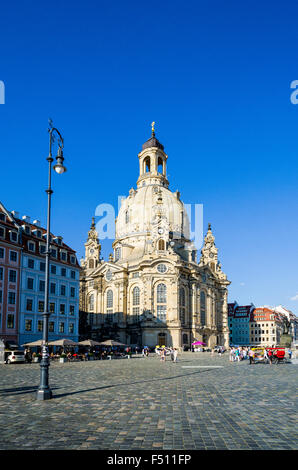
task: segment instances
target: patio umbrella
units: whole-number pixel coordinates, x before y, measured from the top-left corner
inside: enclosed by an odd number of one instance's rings
[[[91,347],[96,346],[102,344],[98,342],[91,339],[86,339],[88,340],[81,341],[77,344],[84,346],[89,346]]]
[[[55,346],[63,346],[61,347],[70,346],[76,346],[79,344],[71,340],[67,339],[63,338],[65,339],[61,339],[49,342],[48,345]]]
[[[107,340],[98,344],[101,344],[99,345],[108,346],[127,346],[126,344],[122,343],[112,340]]]
[[[38,346],[42,346],[43,342],[43,340],[37,340],[37,341],[26,343],[21,346],[32,346],[30,347]]]

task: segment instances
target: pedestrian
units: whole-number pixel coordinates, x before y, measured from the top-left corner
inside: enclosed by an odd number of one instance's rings
[[[292,351],[289,347],[288,352],[289,358],[291,361],[292,355]]]
[[[249,357],[249,363],[252,364],[254,363],[254,353],[252,349],[249,349],[248,355]]]
[[[161,357],[160,361],[165,362],[165,350],[166,349],[162,348],[161,353]]]
[[[170,356],[172,361],[174,361],[174,350],[171,346],[170,348]]]
[[[271,349],[269,349],[268,352],[268,356],[270,365],[272,365],[273,357],[273,353]]]
[[[177,362],[178,351],[177,348],[174,348],[173,353],[173,362]]]

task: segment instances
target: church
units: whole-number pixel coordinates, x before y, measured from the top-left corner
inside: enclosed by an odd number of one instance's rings
[[[128,197],[123,199],[115,223],[115,239],[113,243],[113,252],[107,261],[101,260],[101,247],[93,217],[85,247],[85,257],[81,261],[80,294],[80,311],[86,312],[93,339],[98,338],[98,333],[105,327],[113,328],[116,334],[114,339],[131,346],[172,346],[180,350],[190,348],[193,341],[202,341],[208,348],[219,344],[227,348],[229,344],[228,313],[227,299],[229,282],[218,260],[218,253],[210,223],[204,241],[199,262],[194,244],[190,239],[190,222],[179,192],[171,192],[167,175],[167,155],[162,144],[157,139],[152,124],[152,135],[143,145],[138,157],[139,161],[139,175],[135,188],[130,189]]]

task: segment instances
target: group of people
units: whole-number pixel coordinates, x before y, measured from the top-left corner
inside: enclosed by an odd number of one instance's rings
[[[168,355],[170,355],[172,362],[177,362],[178,350],[177,348],[169,347],[171,348],[166,348],[164,347],[160,348],[156,347],[155,349],[155,353],[160,356],[160,360],[161,362],[165,362],[167,354]]]
[[[246,360],[249,355],[249,348],[245,347],[231,347],[229,353],[229,358],[230,362],[236,362],[236,361],[240,362],[242,360]]]

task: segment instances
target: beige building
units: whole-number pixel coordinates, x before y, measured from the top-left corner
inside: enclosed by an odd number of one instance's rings
[[[81,286],[81,311],[87,312],[94,339],[104,325],[114,326],[119,340],[127,344],[154,347],[158,344],[180,348],[189,347],[194,340],[204,341],[209,347],[219,344],[227,347],[229,343],[227,297],[227,288],[230,282],[222,271],[210,224],[204,242],[199,263],[195,247],[190,238],[190,224],[179,192],[170,192],[166,170],[168,157],[164,151],[163,145],[157,140],[153,128],[151,138],[143,144],[142,150],[139,154],[139,174],[136,189],[131,188],[127,198],[123,199],[116,222],[116,238],[113,244],[114,253],[110,256],[109,261],[102,261],[100,257],[101,247],[93,218],[85,248],[85,257],[82,261]]]

